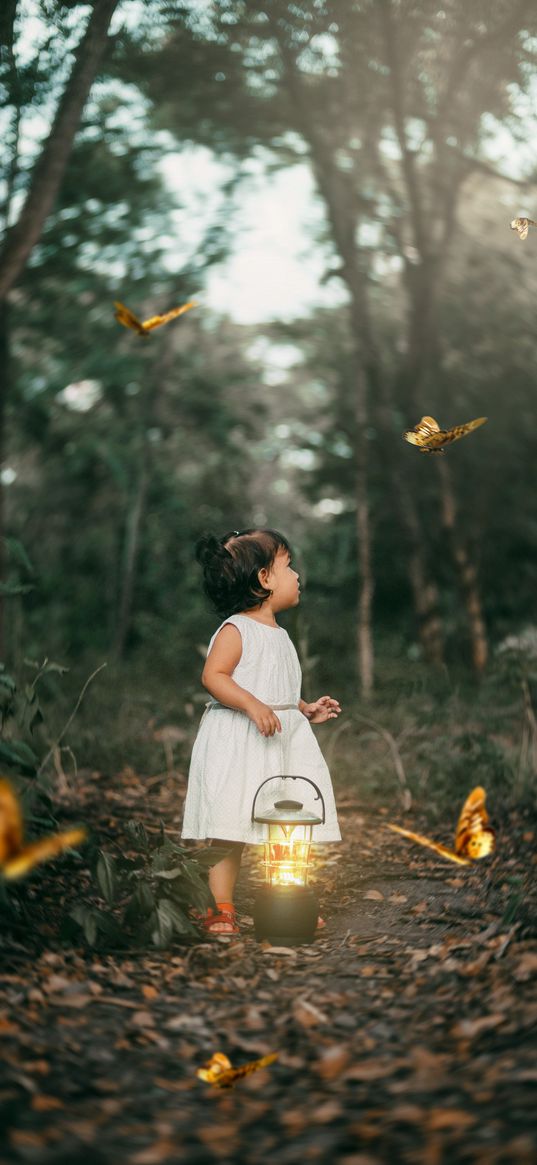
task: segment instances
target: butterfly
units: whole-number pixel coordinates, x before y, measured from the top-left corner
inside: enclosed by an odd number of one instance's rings
[[[522,217],[517,217],[511,221],[510,226],[512,230],[516,230],[521,240],[525,240],[528,234],[529,226],[537,226],[537,222],[528,218]]]
[[[114,305],[116,309],[115,313],[115,317],[118,322],[124,326],[136,331],[140,336],[145,337],[149,336],[150,331],[165,324],[198,305],[193,301],[188,302],[163,314],[154,316],[141,322],[126,306],[121,303],[116,301]]]
[[[279,1053],[272,1053],[261,1058],[236,1068],[233,1068],[227,1056],[222,1053],[215,1053],[207,1063],[201,1068],[197,1069],[196,1074],[199,1078],[219,1088],[231,1088],[238,1079],[267,1066],[277,1059]]]
[[[424,415],[414,429],[403,432],[403,438],[410,443],[419,447],[425,453],[445,453],[443,446],[463,437],[487,421],[487,417],[481,417],[447,430],[440,429],[438,422],[432,417]]]
[[[482,858],[493,852],[495,848],[495,831],[489,823],[489,816],[485,807],[486,792],[481,786],[477,786],[469,794],[460,813],[455,834],[455,852],[443,845],[399,826],[387,823],[387,828],[431,849],[454,862],[463,865],[471,865],[474,860]]]
[[[6,879],[15,879],[28,873],[38,863],[53,857],[67,849],[76,845],[86,839],[86,829],[77,828],[43,838],[25,845],[23,843],[23,823],[22,814],[18,800],[8,780],[0,779],[0,870]]]

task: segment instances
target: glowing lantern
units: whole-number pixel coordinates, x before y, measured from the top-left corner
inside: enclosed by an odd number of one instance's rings
[[[267,825],[267,834],[264,844],[264,864],[265,881],[256,898],[253,915],[257,941],[267,939],[275,945],[289,946],[313,942],[320,907],[314,891],[307,885],[313,826],[325,822],[324,800],[318,787],[308,778],[296,776],[280,776],[267,779],[257,790],[252,808],[252,821]],[[295,800],[280,800],[275,802],[272,810],[255,815],[256,800],[261,789],[269,780],[304,780],[314,787],[322,803],[322,817],[303,808],[302,802]]]

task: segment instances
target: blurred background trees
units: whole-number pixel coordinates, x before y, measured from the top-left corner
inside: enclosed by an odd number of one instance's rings
[[[535,12],[532,3],[370,0],[169,2],[67,3],[11,4],[2,16],[3,138],[0,180],[3,232],[2,350],[5,658],[10,667],[44,652],[77,669],[106,657],[125,677],[143,674],[145,684],[169,682],[187,703],[198,690],[201,652],[216,624],[202,597],[192,548],[201,531],[265,524],[284,530],[295,544],[305,587],[301,608],[287,617],[309,678],[352,699],[389,689],[395,672],[402,687],[454,672],[483,676],[496,643],[534,620],[537,524],[531,472],[535,461],[536,237],[519,242],[508,223],[519,212],[536,217],[537,175],[531,149],[535,125]],[[340,289],[331,305],[246,325],[234,318],[234,286],[229,286],[229,314],[216,314],[203,299],[209,275],[241,246],[241,201],[253,158],[268,174],[310,166],[322,215],[309,244],[326,258],[323,286]],[[225,165],[213,218],[201,205],[198,223],[182,212],[180,194],[163,163],[168,155],[186,187],[193,148],[202,147]],[[439,457],[427,457],[400,439],[426,413],[446,427],[485,414],[489,425]],[[145,341],[117,327],[112,302],[120,298],[142,317],[193,297],[201,306]],[[71,101],[71,140],[52,166],[57,192],[41,178],[76,72],[85,60],[85,94]],[[99,47],[90,60],[88,37],[99,14]],[[259,281],[252,263],[252,298]]]

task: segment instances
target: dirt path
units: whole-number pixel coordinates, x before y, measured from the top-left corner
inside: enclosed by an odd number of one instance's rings
[[[283,1163],[339,1161],[345,1165],[533,1165],[537,1159],[536,1083],[537,953],[532,897],[535,893],[534,844],[527,821],[514,819],[503,832],[495,858],[467,870],[441,862],[382,829],[386,815],[348,802],[342,804],[343,845],[330,847],[316,869],[326,928],[311,946],[284,949],[256,943],[249,922],[253,899],[254,853],[249,850],[237,898],[243,921],[241,936],[113,957],[60,944],[53,902],[72,899],[68,859],[36,880],[36,931],[25,940],[3,942],[0,986],[2,1063],[0,1117],[5,1136],[0,1162],[48,1165],[118,1165]],[[149,815],[143,787],[130,777],[128,790],[88,791],[84,810],[104,839],[121,838],[124,816],[140,815],[150,826],[160,815],[174,824],[165,781]],[[194,1071],[216,1051],[224,1051],[235,1065],[278,1051],[276,1063],[239,1081],[234,1089],[222,1092],[197,1079]]]

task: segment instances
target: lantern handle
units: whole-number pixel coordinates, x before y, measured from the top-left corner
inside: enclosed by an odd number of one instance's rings
[[[301,780],[305,781],[313,786],[317,793],[315,800],[321,799],[322,805],[322,819],[321,824],[325,824],[325,804],[323,796],[318,786],[309,778],[303,776],[287,775],[279,775],[265,779],[257,789],[252,807],[251,822],[254,823],[255,807],[257,797],[263,786],[267,783],[273,780],[282,780],[284,779]]]

